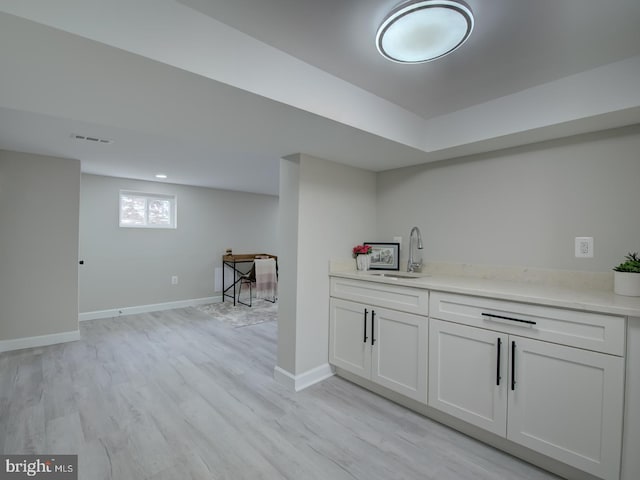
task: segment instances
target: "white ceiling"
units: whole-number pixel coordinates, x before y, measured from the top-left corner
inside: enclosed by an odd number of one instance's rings
[[[640,2],[636,0],[466,0],[474,13],[475,27],[468,44],[452,55],[435,62],[418,65],[402,65],[386,61],[376,50],[374,40],[377,27],[398,0],[329,0],[315,1],[279,0],[180,0],[183,4],[191,6],[220,21],[425,118],[432,118],[622,59],[640,54]]]
[[[3,0],[0,10],[0,148],[81,159],[84,172],[151,180],[157,171],[169,174],[168,182],[277,194],[279,157],[300,152],[377,171],[640,122],[640,2],[636,0],[469,0],[477,21],[471,39],[451,56],[423,65],[397,65],[380,57],[374,45],[375,29],[396,0],[92,0]],[[71,133],[115,139],[112,145],[81,143],[70,138]]]

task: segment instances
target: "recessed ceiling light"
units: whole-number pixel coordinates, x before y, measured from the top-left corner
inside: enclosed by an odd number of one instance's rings
[[[165,174],[160,173],[155,175],[155,178],[162,179],[166,179],[168,178],[166,174]]]
[[[412,0],[401,4],[389,13],[378,29],[376,39],[376,44],[379,51],[383,56],[390,60],[401,63],[422,63],[434,60],[450,53],[463,44],[469,36],[474,26],[474,19],[471,9],[462,2],[447,0]]]

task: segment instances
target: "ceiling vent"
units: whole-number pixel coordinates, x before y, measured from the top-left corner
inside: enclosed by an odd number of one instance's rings
[[[93,136],[88,136],[77,134],[71,134],[71,138],[73,138],[79,141],[85,141],[94,143],[105,144],[110,144],[114,143],[114,140],[110,139],[106,139]]]

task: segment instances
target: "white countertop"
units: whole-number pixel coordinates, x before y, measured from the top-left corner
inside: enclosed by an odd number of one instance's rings
[[[640,297],[630,297],[617,295],[607,290],[580,289],[501,280],[491,280],[482,278],[433,274],[416,274],[415,278],[393,278],[394,271],[383,272],[377,271],[362,272],[356,271],[344,271],[340,272],[330,272],[331,276],[369,281],[439,291],[500,299],[610,314],[627,316],[640,317]],[[379,273],[384,273],[390,277],[380,277]],[[407,272],[395,272],[401,275],[407,275]]]

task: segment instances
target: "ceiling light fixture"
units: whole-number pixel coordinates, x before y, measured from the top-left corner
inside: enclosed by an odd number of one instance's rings
[[[395,62],[404,63],[422,63],[431,61],[449,54],[463,44],[470,35],[474,25],[474,19],[471,9],[465,4],[459,1],[441,0],[413,0],[400,4],[389,13],[378,29],[376,39],[376,44],[379,51],[384,57]]]
[[[155,178],[160,179],[166,179],[169,177],[165,174],[159,173],[155,175]]]

